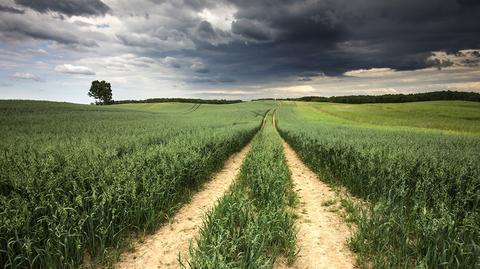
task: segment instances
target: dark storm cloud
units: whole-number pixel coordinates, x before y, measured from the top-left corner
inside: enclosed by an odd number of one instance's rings
[[[312,81],[314,77],[321,77],[325,76],[325,74],[321,72],[318,72],[306,71],[298,74],[298,79],[296,80],[305,82],[308,81]]]
[[[250,28],[257,29],[263,26],[263,32],[277,33],[273,41],[279,44],[292,45],[296,43],[313,44],[324,46],[328,46],[340,38],[345,31],[345,25],[341,20],[340,16],[327,1],[289,1],[285,0],[273,1],[242,1],[232,0],[239,9],[236,15],[237,22],[249,22],[251,23],[243,23],[245,28]]]
[[[257,41],[267,41],[272,39],[273,35],[270,29],[258,22],[246,19],[240,19],[232,22],[232,32],[236,34],[240,35],[248,39],[251,39]]]
[[[480,47],[480,6],[475,4],[479,1],[465,0],[395,0],[391,1],[377,0],[360,0],[356,1],[340,0],[304,1],[282,0],[275,1],[229,0],[237,9],[231,31],[240,38],[221,46],[197,45],[197,50],[193,56],[200,57],[212,70],[211,75],[215,74],[215,68],[228,73],[238,79],[259,80],[290,76],[306,81],[312,78],[301,74],[307,72],[322,72],[328,75],[339,75],[349,70],[379,67],[387,67],[400,70],[411,70],[430,66],[445,67],[449,63],[428,61],[432,51],[442,50],[454,52],[463,49]]]
[[[6,6],[0,4],[0,12],[6,12],[18,14],[24,14],[25,11],[23,10],[12,7]]]
[[[457,1],[460,5],[469,6],[476,6],[480,5],[480,1],[476,0],[457,0]]]
[[[193,63],[191,66],[191,68],[194,72],[199,73],[209,73],[210,71],[210,69],[202,63]]]
[[[99,0],[70,0],[66,1],[60,0],[15,0],[15,3],[32,9],[37,11],[43,13],[50,11],[61,13],[68,16],[95,16],[104,15],[111,9],[105,4]]]
[[[236,80],[230,77],[219,77],[217,81],[220,82],[224,83],[228,83],[235,82]]]
[[[197,27],[197,32],[199,36],[205,39],[215,38],[216,37],[216,33],[210,23],[206,21],[201,21],[199,25]]]
[[[51,40],[66,45],[71,45],[89,47],[93,47],[98,46],[97,42],[89,38],[82,37],[66,28],[62,27],[56,27],[48,22],[40,21],[33,23],[26,19],[22,18],[22,16],[13,16],[9,17],[2,17],[0,20],[0,40],[12,40],[16,41],[25,39],[26,38],[30,38],[44,40]]]
[[[192,40],[200,44],[212,44],[216,45],[220,43],[224,43],[225,39],[229,37],[229,34],[225,32],[218,29],[214,29],[214,27],[207,21],[203,20],[197,25],[193,34],[191,37]]]

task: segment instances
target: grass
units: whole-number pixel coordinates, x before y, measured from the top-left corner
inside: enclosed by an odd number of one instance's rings
[[[260,127],[263,116],[271,105],[267,103],[251,103],[228,105],[203,105],[192,112],[192,104],[151,104],[117,105],[105,107],[34,101],[0,101],[0,264],[7,268],[74,268],[80,266],[87,256],[93,263],[114,258],[115,250],[126,246],[131,235],[151,232],[161,223],[167,220],[211,174],[220,168],[231,153],[239,150],[250,140]]]
[[[464,115],[479,115],[480,109],[468,102],[440,102],[388,105],[342,105],[296,103],[284,103],[277,116],[280,133],[298,153],[310,168],[331,184],[345,186],[350,193],[369,202],[367,206],[354,219],[357,223],[357,231],[350,244],[358,254],[360,266],[379,268],[478,268],[480,264],[480,165],[480,135],[478,131],[479,121],[472,119],[469,124],[458,118]],[[398,110],[406,110],[404,114],[398,112],[398,120],[390,119],[396,113],[370,115],[369,109],[383,109],[391,106]],[[425,118],[416,118],[415,105],[420,111],[431,109],[432,113]],[[357,210],[346,200],[340,202],[347,213]],[[446,112],[435,113],[438,104],[448,107],[439,109],[451,113],[451,117],[447,119],[443,116]],[[419,128],[417,123],[428,119],[429,125],[425,124]],[[460,107],[466,107],[470,112],[456,111]],[[347,118],[339,118],[337,114]]]
[[[191,248],[189,264],[190,268],[271,268],[276,258],[280,255],[284,256],[290,263],[294,260],[296,253],[294,222],[293,212],[289,208],[295,204],[295,194],[292,189],[292,184],[283,151],[283,146],[278,134],[271,124],[271,115],[267,123],[255,138],[252,147],[245,160],[236,183],[213,210],[207,214],[196,248]]]
[[[127,246],[130,238],[151,232],[172,216],[211,175],[221,167],[230,154],[240,149],[255,136],[251,152],[247,155],[237,181],[214,209],[206,216],[196,248],[191,247],[189,263],[194,268],[270,268],[279,256],[293,262],[296,254],[293,207],[296,201],[280,137],[271,124],[271,114],[260,133],[263,116],[277,103],[273,102],[249,102],[225,105],[175,103],[111,105],[107,107],[32,101],[0,101],[0,264],[7,268],[77,268],[88,259],[87,266],[115,259],[118,251]],[[359,205],[347,199],[317,201],[330,210],[338,212],[358,228],[349,245],[357,252],[359,266],[379,268],[479,268],[480,263],[480,108],[477,102],[439,101],[397,104],[371,104],[357,105],[318,103],[282,102],[275,115],[280,134],[295,149],[306,164],[330,184],[340,186],[367,202]]]
[[[352,125],[375,126],[389,128],[397,128],[402,127],[406,129],[439,130],[458,132],[476,133],[480,133],[480,103],[476,102],[458,101],[433,101],[429,102],[419,102],[395,104],[345,104],[323,103],[309,103],[295,102],[297,111],[301,111],[303,116],[313,121],[317,121],[339,123]]]
[[[336,200],[334,199],[330,199],[323,201],[321,204],[322,206],[327,207],[331,206],[335,204],[336,204]]]

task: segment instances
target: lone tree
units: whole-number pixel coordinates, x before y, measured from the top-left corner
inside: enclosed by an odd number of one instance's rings
[[[99,101],[94,102],[100,105],[104,105],[112,103],[112,95],[111,84],[103,80],[101,81],[95,80],[94,82],[93,80],[90,89],[87,95],[94,98]]]

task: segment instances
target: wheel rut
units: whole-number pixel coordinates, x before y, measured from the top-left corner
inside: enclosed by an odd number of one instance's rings
[[[190,242],[197,236],[205,214],[215,205],[216,201],[222,197],[237,176],[244,159],[250,149],[251,145],[249,144],[239,152],[232,155],[226,162],[222,170],[215,174],[211,180],[204,184],[204,188],[194,195],[191,201],[180,209],[170,222],[162,226],[153,234],[148,236],[140,243],[135,244],[133,252],[127,252],[122,254],[118,263],[114,265],[114,268],[179,268],[179,257],[185,258],[188,253]]]
[[[309,268],[313,269],[326,268],[355,268],[355,259],[353,254],[346,245],[347,240],[351,235],[351,230],[343,220],[337,213],[330,212],[327,207],[322,206],[322,202],[336,198],[335,192],[318,178],[302,161],[293,149],[284,141],[284,149],[287,163],[291,172],[295,190],[299,198],[299,205],[296,210],[298,217],[296,225],[297,227],[297,243],[299,248],[299,252],[296,261],[289,267],[282,260],[273,268],[300,268],[304,269]]]

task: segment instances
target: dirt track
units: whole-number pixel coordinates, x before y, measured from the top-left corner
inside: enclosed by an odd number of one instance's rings
[[[338,214],[328,211],[327,207],[322,206],[322,202],[331,199],[335,199],[335,192],[319,179],[300,159],[293,149],[284,141],[284,149],[287,162],[292,174],[292,179],[300,201],[297,211],[299,218],[297,221],[297,241],[300,251],[294,264],[290,267],[281,262],[274,267],[278,268],[300,268],[304,269],[337,268],[354,268],[354,256],[345,244],[351,233],[349,228]]]
[[[300,202],[299,206],[296,210],[299,217],[297,221],[297,241],[300,251],[294,264],[290,267],[280,261],[273,267],[280,268],[354,268],[354,256],[345,244],[351,233],[348,227],[338,214],[329,211],[327,207],[322,206],[322,202],[336,198],[335,192],[322,182],[318,178],[300,159],[293,149],[284,141],[285,155]],[[250,148],[250,143],[238,153],[230,157],[222,170],[218,173],[192,198],[191,202],[180,209],[171,222],[163,226],[155,233],[147,237],[143,242],[136,245],[133,252],[124,253],[114,268],[179,268],[178,259],[179,255],[184,258],[187,254],[190,242],[197,236],[199,228],[202,224],[204,214],[214,206],[216,201],[222,197],[238,174],[244,159]],[[272,122],[275,127],[275,113],[273,113]],[[262,125],[265,125],[265,117]]]
[[[197,235],[199,227],[202,225],[203,218],[205,213],[212,208],[217,200],[222,197],[236,177],[240,170],[241,165],[250,148],[250,144],[243,148],[240,152],[235,154],[228,159],[223,169],[219,172],[206,184],[202,190],[195,194],[190,203],[181,208],[170,223],[160,227],[158,231],[146,238],[143,242],[136,245],[133,252],[124,253],[114,268],[179,268],[178,258],[179,254],[183,257],[187,254],[190,242]]]

